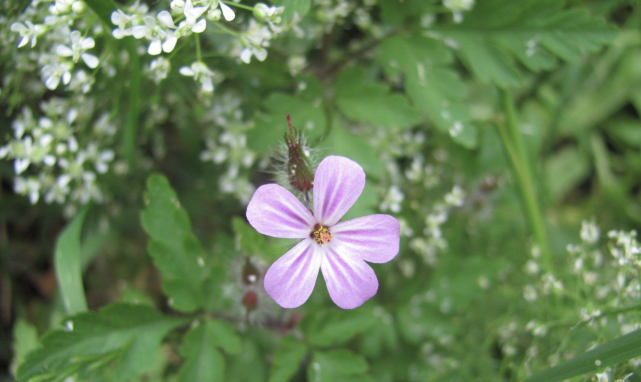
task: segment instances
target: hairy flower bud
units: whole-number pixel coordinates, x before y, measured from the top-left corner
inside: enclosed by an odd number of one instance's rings
[[[290,115],[287,115],[287,119],[289,130],[284,136],[288,151],[288,175],[291,186],[296,190],[306,193],[312,189],[314,176],[308,155],[305,151],[305,146],[303,137],[301,131],[292,126]]]

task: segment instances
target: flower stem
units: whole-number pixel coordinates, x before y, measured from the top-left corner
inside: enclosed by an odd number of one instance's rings
[[[517,183],[523,208],[531,230],[532,230],[537,243],[541,252],[543,266],[547,271],[551,271],[552,266],[551,261],[551,255],[544,222],[538,202],[534,185],[532,172],[518,127],[517,123],[512,99],[508,91],[504,89],[500,89],[500,94],[501,102],[505,115],[505,122],[497,124],[498,130],[515,178]]]
[[[254,8],[249,6],[238,3],[224,1],[223,3],[229,6],[231,6],[252,11],[254,10]]]
[[[196,46],[196,51],[197,61],[200,62],[202,61],[201,49],[200,42],[199,34],[196,34],[195,44]]]

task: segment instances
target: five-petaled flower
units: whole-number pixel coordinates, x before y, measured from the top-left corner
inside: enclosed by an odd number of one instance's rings
[[[320,268],[332,300],[343,309],[356,308],[375,295],[378,288],[378,281],[372,268],[364,262],[385,263],[395,257],[399,251],[400,223],[392,216],[379,214],[358,218],[340,223],[341,218],[354,204],[362,192],[365,184],[365,173],[358,164],[347,158],[336,156],[329,156],[320,163],[316,172],[313,187],[313,213],[286,188],[275,184],[264,185],[256,190],[247,208],[247,217],[250,224],[260,233],[279,238],[302,239],[296,245],[270,267],[264,278],[265,291],[283,308],[294,308],[303,304],[311,296]]]

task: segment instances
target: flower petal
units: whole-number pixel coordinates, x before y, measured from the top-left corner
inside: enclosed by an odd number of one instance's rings
[[[267,184],[258,188],[252,197],[248,205],[246,215],[249,222],[258,232],[270,236],[282,238],[308,238],[316,223],[311,213],[293,194],[283,187],[276,184]]]
[[[367,216],[340,223],[330,229],[333,237],[333,243],[337,251],[341,253],[345,251],[352,253],[363,260],[375,263],[384,263],[389,261],[395,257],[399,251],[400,235],[400,225],[396,218],[389,215],[384,215],[380,214]]]
[[[352,309],[361,305],[376,294],[378,287],[378,282],[375,274],[372,268],[366,263],[355,255],[347,251],[338,254],[336,251],[336,246],[325,246],[324,253],[321,263],[321,268],[330,296],[336,305],[344,309]]]
[[[232,8],[222,2],[219,3],[223,14],[223,16],[227,21],[231,21],[235,19],[235,13],[232,9]]]
[[[347,158],[338,156],[328,156],[319,165],[315,175],[313,191],[314,199],[314,216],[319,223],[325,225],[332,226],[338,222],[342,217],[352,206],[361,194],[365,184],[365,173],[359,164]]]
[[[281,306],[285,308],[295,308],[303,304],[309,297],[313,291],[320,267],[322,256],[320,250],[320,246],[315,244],[312,239],[308,238],[303,240],[274,263],[268,270],[264,278],[264,286],[267,293],[270,296]]]

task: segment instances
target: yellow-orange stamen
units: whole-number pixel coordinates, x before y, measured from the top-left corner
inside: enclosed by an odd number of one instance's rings
[[[309,236],[315,239],[317,243],[321,244],[325,244],[331,241],[332,237],[327,227],[316,224],[314,228],[315,230]]]

